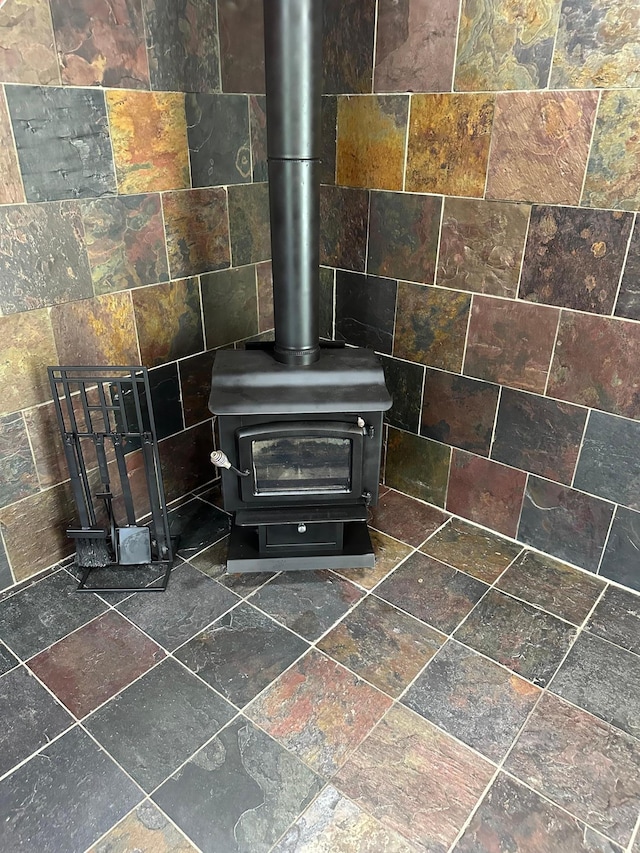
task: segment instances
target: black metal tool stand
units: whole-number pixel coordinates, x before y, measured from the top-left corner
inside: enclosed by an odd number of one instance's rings
[[[58,366],[47,368],[80,526],[66,532],[78,541],[77,560],[81,571],[78,592],[114,592],[162,591],[166,589],[173,562],[173,550],[165,499],[147,368],[137,366]],[[80,542],[85,543],[99,542],[98,551],[108,556],[99,567],[101,572],[108,568],[132,570],[141,566],[158,569],[158,581],[150,586],[123,585],[118,586],[88,585],[91,574],[98,569],[80,562]],[[136,489],[135,498],[129,479],[126,455],[133,451],[141,451],[146,490]],[[117,505],[121,505],[127,522],[119,525],[115,514]]]

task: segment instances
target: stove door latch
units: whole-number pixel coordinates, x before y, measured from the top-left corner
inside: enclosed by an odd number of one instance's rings
[[[359,415],[357,419],[357,424],[360,429],[362,429],[364,435],[368,436],[370,438],[375,438],[375,429],[373,426],[367,425],[364,419]]]
[[[220,450],[216,450],[211,453],[210,458],[212,464],[218,468],[224,468],[233,471],[238,477],[248,477],[252,473],[248,470],[242,471],[231,464],[226,454]]]

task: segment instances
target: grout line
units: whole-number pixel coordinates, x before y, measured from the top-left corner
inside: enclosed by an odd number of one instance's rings
[[[529,210],[528,211],[527,222],[524,235],[524,240],[519,265],[518,278],[515,289],[514,300],[517,301],[524,301],[519,295],[525,262],[527,246],[534,204],[529,202],[528,206]]]
[[[425,402],[426,381],[427,373],[427,365],[420,365],[422,369],[422,377],[420,394],[419,399],[419,407],[417,417],[416,434],[421,435],[422,418]]]
[[[496,402],[496,408],[493,423],[489,449],[487,458],[492,459],[491,455],[493,450],[497,428],[501,401],[502,392],[504,386],[500,385],[498,387],[498,394]]]
[[[591,410],[589,409],[586,414],[585,420],[579,445],[574,469],[569,488],[575,489],[574,485],[583,448],[591,416]]]
[[[609,542],[611,537],[613,526],[618,514],[619,505],[616,505],[614,508],[608,530],[605,538],[600,557],[596,571],[597,577],[604,577],[600,573]],[[622,588],[629,590],[628,586]],[[608,577],[606,580],[612,583]],[[616,582],[616,586],[620,587]]]
[[[440,213],[438,233],[438,240],[436,250],[435,264],[433,282],[433,286],[443,286],[438,284],[439,275],[438,274],[440,255],[442,244],[442,233],[444,222],[444,216],[446,197],[442,196],[440,199]],[[452,290],[454,288],[446,288]]]
[[[25,187],[15,134],[7,97],[6,96],[6,84],[2,83],[0,86],[0,98],[4,104],[11,141],[12,148],[11,152],[15,158],[16,169],[22,190],[22,195],[25,200],[24,202],[12,202],[16,205],[28,205],[26,189]],[[11,202],[6,202],[7,205],[12,204]],[[57,60],[57,50],[56,52],[56,62]]]
[[[563,315],[563,309],[561,308],[558,312],[556,327],[553,344],[551,350],[546,379],[544,388],[541,396],[547,397],[547,394],[551,377],[552,370],[556,354],[557,342],[558,342],[560,327]]]
[[[589,168],[589,164],[591,160],[593,152],[593,146],[598,120],[599,112],[602,100],[602,89],[597,89],[597,100],[596,107],[594,111],[594,119],[588,148],[580,194],[578,197],[578,202],[576,206],[580,207],[582,204]],[[590,92],[594,90],[586,90]]]
[[[465,336],[464,344],[462,352],[462,358],[459,371],[453,375],[465,376],[464,369],[465,371],[465,364],[468,353],[468,348],[471,322],[476,298],[477,294],[472,294],[470,299]]]
[[[406,126],[405,132],[404,153],[402,179],[402,192],[406,190],[408,156],[408,154],[411,120],[411,116],[413,101],[411,93],[408,93],[408,104]],[[434,280],[435,278],[435,269],[434,271]]]
[[[375,0],[374,19],[373,47],[372,56],[372,73],[371,90],[372,94],[376,93],[375,85],[376,67],[376,63],[378,48],[379,9],[379,0]]]
[[[546,84],[543,88],[544,91],[555,91],[555,89],[551,89],[551,80],[554,68],[558,36],[561,24],[561,8],[559,3],[557,6],[557,13],[558,15],[556,23],[551,54],[551,60]]]
[[[371,211],[373,191],[369,189],[366,190],[368,196],[367,201],[367,230],[365,244],[365,251],[363,275],[368,275],[369,259],[370,224],[371,216]]]
[[[637,213],[635,213],[632,221],[628,240],[621,269],[617,288],[611,311],[609,316],[615,319],[615,312],[621,289],[627,263],[628,257],[636,226],[639,222]]]
[[[450,91],[452,94],[456,93],[455,86],[455,78],[457,65],[458,55],[459,40],[461,25],[462,13],[464,2],[464,0],[459,0],[456,30],[453,57],[453,67],[452,71]]]
[[[493,108],[492,113],[489,143],[487,155],[484,187],[481,199],[486,200],[489,177],[491,170],[491,156],[494,145],[494,139],[495,135],[494,130],[497,108],[498,93],[496,93],[492,99],[492,104]]]
[[[640,838],[640,815],[639,815],[635,828],[632,833],[627,849],[629,853],[633,853],[634,846],[636,841]]]

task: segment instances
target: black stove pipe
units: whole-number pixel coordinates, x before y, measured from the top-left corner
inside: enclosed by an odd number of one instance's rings
[[[274,357],[280,362],[290,365],[309,365],[319,358],[319,195],[321,88],[322,72],[322,0],[264,0],[268,168],[270,204],[275,330]]]

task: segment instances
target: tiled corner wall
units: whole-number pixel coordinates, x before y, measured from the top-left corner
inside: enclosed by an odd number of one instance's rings
[[[211,479],[212,422],[207,406],[213,351],[271,328],[270,255],[266,175],[258,147],[253,168],[251,144],[262,145],[264,103],[249,99],[242,75],[252,73],[234,53],[242,40],[243,4],[197,0],[4,0],[0,10],[0,591],[34,574],[63,557],[72,548],[64,533],[74,513],[46,376],[47,364],[145,364],[151,372],[167,495],[169,501]],[[135,486],[138,463],[135,452],[127,458]]]

